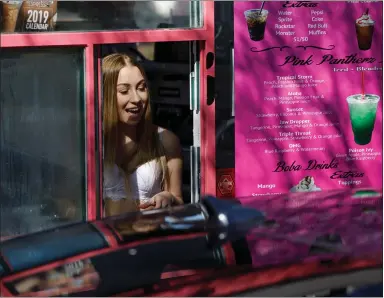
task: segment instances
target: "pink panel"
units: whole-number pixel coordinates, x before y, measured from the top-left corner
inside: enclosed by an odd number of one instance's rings
[[[383,29],[381,23],[383,19],[383,1],[317,1],[316,9],[296,9],[278,1],[269,1],[265,3],[268,18],[263,36],[248,30],[245,14],[248,10],[261,7],[258,1],[235,2],[234,8],[235,14],[235,114],[235,166],[236,193],[238,197],[252,196],[264,199],[261,195],[293,192],[372,187],[381,188],[383,184],[383,103],[381,99],[366,112],[363,108],[356,113],[354,106],[360,106],[361,100],[357,100],[350,106],[348,102],[354,95],[368,93],[373,100],[383,96]],[[356,36],[356,21],[367,9],[371,18],[376,21],[369,50],[361,50]],[[331,29],[337,27],[342,36],[333,34]],[[310,179],[311,185],[306,190],[304,185]],[[356,119],[356,132],[353,124]],[[356,140],[355,132],[360,140]]]
[[[1,34],[1,47],[20,47],[51,46],[78,46],[90,44],[130,43],[135,42],[177,41],[202,40],[206,37],[207,31],[204,27],[197,29],[181,29],[159,30],[152,30],[120,31],[96,32],[63,32],[47,33],[21,34]]]
[[[98,111],[99,111],[97,120],[99,124],[98,129],[98,134],[99,140],[98,138],[99,153],[97,157],[99,164],[99,172],[98,174],[100,178],[99,181],[99,188],[102,192],[103,188],[103,166],[102,168],[103,160],[103,140],[102,121],[103,117],[102,116],[102,79],[102,69],[101,71],[102,60],[99,46],[96,50],[97,64],[97,75],[96,77],[98,89],[97,99],[98,107]],[[103,218],[103,202],[102,198],[103,194],[101,191],[100,195],[98,209],[99,207],[99,213]]]
[[[95,84],[94,75],[94,51],[92,43],[85,48],[85,82],[86,94],[85,92],[86,100],[86,131],[87,169],[87,220],[96,220],[96,180],[96,157],[95,138],[96,134],[95,125],[95,92],[94,88]]]

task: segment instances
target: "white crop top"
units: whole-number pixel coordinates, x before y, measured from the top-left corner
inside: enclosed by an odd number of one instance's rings
[[[138,167],[129,177],[130,189],[129,197],[135,200],[148,200],[161,191],[161,187],[162,173],[160,165],[157,160],[153,160]],[[119,200],[127,197],[124,174],[116,164],[112,167],[108,167],[104,169],[103,194],[104,199],[108,198],[112,200]]]
[[[130,189],[129,197],[135,200],[140,200],[145,201],[151,198],[158,193],[161,192],[162,170],[158,160],[152,160],[138,167],[129,177]],[[108,198],[115,201],[127,198],[127,193],[124,174],[120,168],[116,165],[109,167],[104,168],[103,179],[103,199]],[[159,128],[158,130],[160,141],[161,139],[161,133],[165,129]]]

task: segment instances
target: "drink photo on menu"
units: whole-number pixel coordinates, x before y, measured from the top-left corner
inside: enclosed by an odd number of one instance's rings
[[[361,94],[351,95],[347,97],[347,101],[349,109],[350,118],[352,129],[354,136],[354,140],[357,145],[368,145],[371,141],[375,123],[378,104],[380,100],[380,96],[373,94],[369,94],[365,92],[364,72],[361,72]]]
[[[365,51],[370,49],[371,48],[375,22],[371,17],[369,13],[369,9],[365,9],[367,10],[362,14],[362,16],[357,19],[355,24],[356,28],[356,33],[358,45],[359,49]]]
[[[298,184],[291,188],[290,192],[312,192],[321,191],[321,189],[315,184],[315,180],[313,176],[305,176],[304,178],[300,180]]]
[[[246,20],[250,37],[251,40],[256,41],[260,41],[264,39],[265,29],[267,21],[268,15],[268,11],[264,9],[263,9],[265,2],[266,1],[263,1],[260,9],[254,9],[246,10],[244,13]]]

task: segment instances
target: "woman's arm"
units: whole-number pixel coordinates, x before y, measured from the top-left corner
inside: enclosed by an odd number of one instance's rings
[[[155,208],[159,208],[168,206],[173,204],[180,205],[184,203],[182,197],[182,169],[183,165],[182,160],[182,153],[180,143],[178,138],[175,134],[170,131],[164,129],[160,132],[161,136],[161,140],[164,147],[167,161],[167,167],[169,178],[168,183],[165,183],[164,191],[158,194],[153,197],[154,203],[156,204]]]
[[[165,190],[171,193],[175,200],[174,204],[183,204],[182,191],[182,174],[183,168],[182,153],[182,149],[178,137],[173,133],[165,129],[163,132],[163,137],[162,137],[165,150],[167,160],[167,164],[169,176],[169,181],[167,186]]]

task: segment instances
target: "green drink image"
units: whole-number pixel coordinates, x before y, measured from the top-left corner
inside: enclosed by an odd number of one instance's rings
[[[355,95],[352,95],[347,98],[349,109],[352,128],[354,135],[354,140],[356,144],[361,145],[366,145],[370,143],[375,122],[377,109],[380,98],[379,96],[371,94],[366,94],[364,95],[359,94]]]

